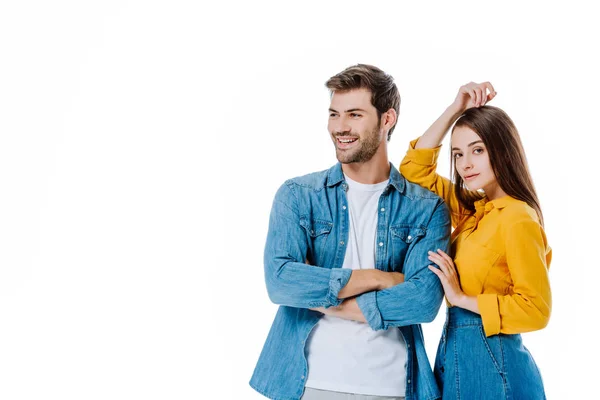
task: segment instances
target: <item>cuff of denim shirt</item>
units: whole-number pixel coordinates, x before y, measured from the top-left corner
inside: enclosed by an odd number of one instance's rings
[[[434,148],[423,148],[415,149],[415,145],[419,139],[417,138],[410,142],[408,150],[405,157],[406,160],[409,160],[419,165],[430,166],[434,165],[437,161],[441,147],[441,145]]]
[[[338,298],[339,293],[342,288],[347,284],[350,278],[352,271],[351,269],[337,268],[332,268],[331,270],[329,284],[329,290],[327,296],[328,305],[325,305],[325,309],[326,308],[339,305],[343,300]]]
[[[498,301],[498,296],[495,294],[481,294],[477,296],[477,301],[485,333],[487,337],[500,333],[501,324]]]
[[[362,313],[369,325],[373,330],[379,330],[384,329],[383,319],[377,305],[377,293],[374,291],[373,291],[362,294],[356,298],[358,305]]]

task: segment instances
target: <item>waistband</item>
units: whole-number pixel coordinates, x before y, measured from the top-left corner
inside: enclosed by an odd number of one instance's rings
[[[448,307],[446,317],[446,324],[448,327],[469,326],[483,326],[482,320],[480,315],[472,312],[468,310],[457,307]]]

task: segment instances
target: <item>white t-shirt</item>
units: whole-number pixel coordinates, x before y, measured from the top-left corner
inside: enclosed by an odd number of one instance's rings
[[[380,396],[405,396],[407,351],[404,339],[398,327],[385,330],[373,331],[368,324],[324,315],[313,329],[307,342],[308,377],[306,387],[324,390]],[[375,246],[379,198],[389,181],[385,181],[377,184],[362,184],[345,177],[348,187],[349,235],[343,267],[353,269],[375,269]]]

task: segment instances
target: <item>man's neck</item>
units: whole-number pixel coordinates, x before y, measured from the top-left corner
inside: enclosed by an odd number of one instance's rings
[[[387,157],[373,157],[371,160],[361,163],[342,164],[342,169],[345,175],[346,175],[351,179],[357,182],[365,184],[374,184],[382,182],[389,179],[391,166]]]

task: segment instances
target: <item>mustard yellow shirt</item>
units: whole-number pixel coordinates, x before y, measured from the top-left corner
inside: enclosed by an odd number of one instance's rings
[[[410,143],[409,149],[401,164],[400,171],[406,179],[428,189],[443,198],[450,209],[453,229],[451,247],[463,292],[470,296],[476,296],[486,336],[502,333],[513,334],[541,329],[547,325],[551,311],[551,293],[548,275],[552,254],[536,212],[524,202],[508,196],[489,201],[485,198],[475,203],[476,210],[474,214],[461,207],[454,193],[452,183],[436,173],[437,159],[441,146],[431,149],[414,149],[417,139]]]

